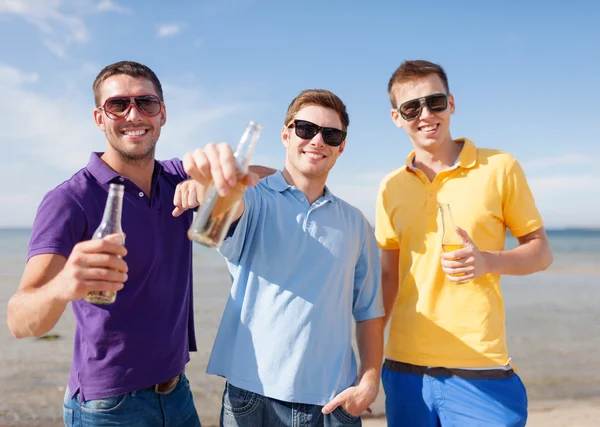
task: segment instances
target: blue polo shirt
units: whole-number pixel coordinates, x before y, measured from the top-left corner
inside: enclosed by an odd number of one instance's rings
[[[280,171],[261,180],[257,186],[247,189],[244,195],[245,210],[232,234],[219,249],[227,260],[233,283],[206,372],[223,376],[233,385],[268,397],[288,402],[324,405],[337,394],[357,382],[357,362],[352,348],[353,322],[382,317],[384,313],[380,288],[380,267],[378,251],[372,228],[359,210],[336,197],[326,188],[323,196],[310,205],[301,191],[287,184]]]
[[[38,209],[29,246],[28,258],[41,254],[58,254],[68,257],[77,242],[89,240],[101,220],[111,182],[125,184],[122,214],[122,227],[126,235],[128,278],[123,289],[118,292],[116,302],[109,305],[94,305],[83,300],[73,301],[72,307],[76,320],[73,358],[68,385],[73,395],[79,390],[82,400],[106,398],[137,390],[172,378],[182,371],[189,360],[189,351],[196,351],[192,299],[192,246],[185,233],[191,224],[193,213],[189,211],[176,218],[172,216],[174,191],[177,184],[187,178],[179,159],[155,162],[150,199],[131,181],[116,173],[100,159],[101,153],[92,153],[88,165],[59,186],[47,193]]]

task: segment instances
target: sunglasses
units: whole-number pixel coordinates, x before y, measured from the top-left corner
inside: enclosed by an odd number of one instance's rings
[[[407,101],[403,103],[396,109],[405,120],[410,121],[420,117],[422,110],[424,104],[431,113],[441,112],[447,109],[448,103],[448,96],[443,93],[436,93],[427,96]]]
[[[295,133],[297,137],[307,140],[313,139],[319,132],[321,132],[323,140],[327,145],[337,147],[335,146],[340,146],[345,139],[347,134],[345,131],[330,127],[322,127],[308,121],[296,119],[289,123],[287,127],[295,126]]]
[[[142,115],[149,117],[153,117],[158,115],[161,111],[161,107],[162,103],[158,97],[154,95],[140,95],[131,97],[125,96],[115,97],[109,98],[105,101],[104,105],[97,108],[104,110],[108,117],[112,119],[122,118],[128,115],[133,104]]]

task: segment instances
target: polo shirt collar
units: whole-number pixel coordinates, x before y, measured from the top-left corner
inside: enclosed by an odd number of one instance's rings
[[[458,144],[463,144],[463,146],[456,162],[452,168],[458,167],[467,168],[471,168],[476,165],[477,157],[477,153],[475,144],[467,138],[460,138],[453,141]],[[406,168],[415,171],[419,170],[414,165],[415,151],[413,150],[408,156],[406,160]]]
[[[265,178],[266,185],[273,190],[281,193],[289,189],[292,190],[297,190],[296,187],[289,185],[283,176],[282,171],[278,170],[271,175],[270,175]],[[319,198],[319,200],[334,202],[338,199],[325,185],[324,195]]]
[[[121,177],[119,174],[102,161],[101,156],[105,153],[101,152],[92,152],[88,163],[86,167],[91,174],[96,178],[96,180],[104,185],[109,183]],[[153,177],[159,176],[163,171],[163,165],[159,162],[155,160],[154,165]]]

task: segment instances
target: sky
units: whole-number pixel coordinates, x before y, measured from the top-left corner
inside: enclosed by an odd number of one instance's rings
[[[346,103],[350,117],[347,146],[328,178],[330,191],[361,209],[372,222],[379,181],[389,172],[402,166],[412,147],[409,138],[391,122],[387,83],[394,70],[406,59],[425,59],[444,66],[457,107],[450,127],[453,138],[468,137],[478,146],[504,150],[515,156],[522,165],[547,228],[600,227],[600,104],[596,101],[600,72],[600,3],[587,1],[471,1],[243,0],[0,0],[0,183],[0,227],[30,227],[43,195],[86,165],[91,151],[104,151],[107,142],[93,122],[92,81],[104,66],[122,60],[135,60],[153,68],[163,85],[168,118],[157,146],[157,159],[178,157],[209,142],[227,141],[235,146],[250,119],[264,126],[251,163],[282,168],[285,155],[279,134],[289,102],[303,89],[322,88],[334,92]]]

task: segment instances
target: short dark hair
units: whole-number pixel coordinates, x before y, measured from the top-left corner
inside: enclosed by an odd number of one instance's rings
[[[346,106],[338,96],[327,90],[321,89],[309,89],[301,92],[290,104],[287,111],[284,122],[284,126],[287,126],[293,119],[298,112],[303,108],[310,105],[315,105],[335,110],[338,114],[344,131],[346,131],[349,125],[349,116],[346,109]]]
[[[406,60],[395,70],[388,84],[388,95],[393,108],[398,108],[397,101],[394,96],[393,91],[397,85],[417,79],[426,77],[432,74],[438,75],[444,84],[447,94],[449,94],[449,88],[448,79],[445,71],[440,65],[424,60]]]
[[[110,77],[117,75],[126,75],[132,77],[139,77],[144,78],[152,82],[154,86],[159,99],[164,102],[162,87],[158,78],[154,72],[148,67],[139,63],[131,61],[121,61],[110,65],[109,65],[102,69],[93,82],[93,89],[95,105],[99,107],[101,100],[99,90],[101,84]]]

